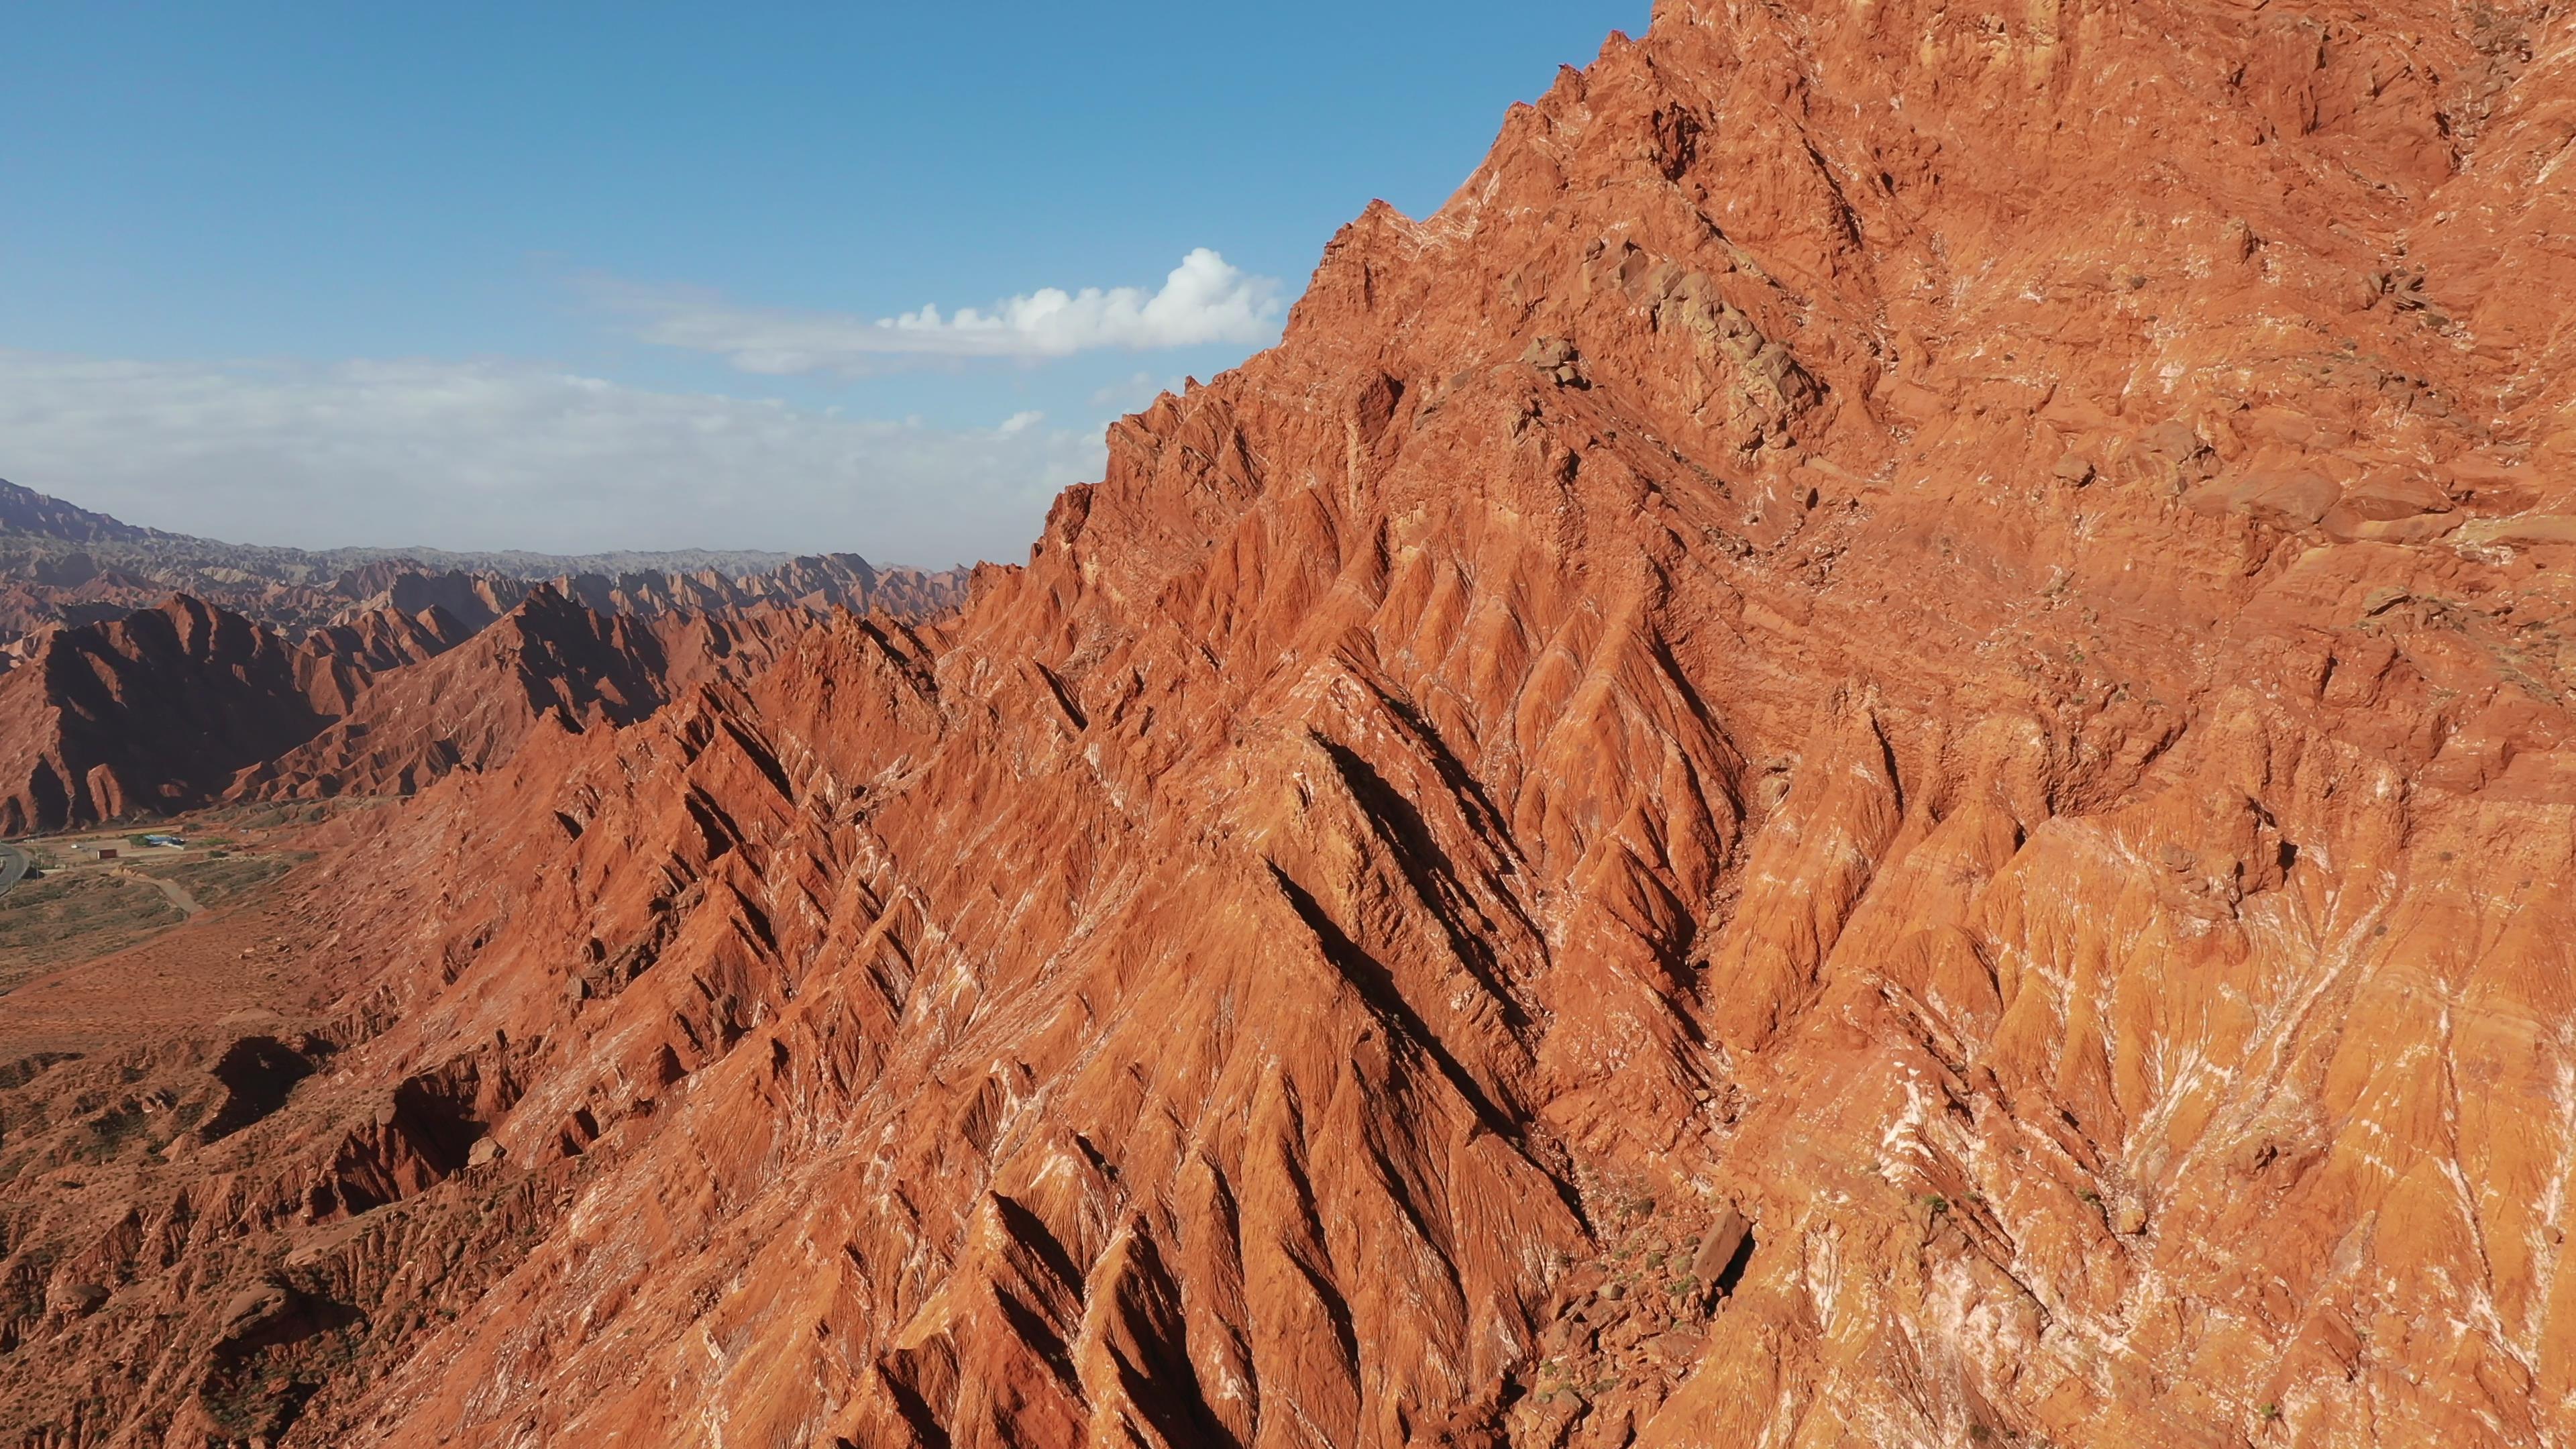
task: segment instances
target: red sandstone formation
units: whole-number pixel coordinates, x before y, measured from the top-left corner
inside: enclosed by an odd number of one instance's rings
[[[247,769],[231,790],[236,799],[315,798],[341,794],[409,794],[452,769],[484,770],[507,760],[533,734],[547,728],[575,734],[595,726],[621,727],[640,721],[671,698],[712,680],[749,673],[773,657],[780,643],[813,623],[806,613],[773,610],[714,616],[665,613],[651,619],[597,613],[541,585],[517,608],[464,643],[415,668],[395,668],[356,693],[330,727],[300,747]]]
[[[432,604],[412,614],[390,607],[365,612],[314,631],[296,652],[296,674],[300,686],[320,711],[333,716],[347,715],[359,694],[376,675],[435,658],[471,638],[482,625],[466,625],[442,607]]]
[[[838,608],[864,614],[876,609],[910,619],[928,619],[953,610],[965,597],[966,575],[960,570],[930,573],[910,568],[877,569],[855,553],[796,558],[767,572],[737,575],[711,569],[682,573],[648,570],[615,574],[567,574],[549,581],[556,592],[598,613],[640,616],[734,613],[769,607],[818,611]],[[526,580],[457,570],[434,574],[396,560],[344,575],[336,588],[359,601],[340,615],[345,620],[388,609],[410,615],[437,606],[474,631],[513,610],[534,586]]]
[[[298,687],[293,658],[272,633],[234,614],[182,597],[115,622],[56,630],[36,638],[26,662],[0,677],[0,836],[202,803],[244,766],[293,748],[326,723]]]
[[[457,622],[467,633],[477,632],[518,606],[529,590],[524,582],[457,570],[433,573],[391,562],[344,574],[336,586],[338,592],[358,600],[337,616],[340,623],[384,613],[415,616],[434,608]]]
[[[678,612],[706,614],[774,606],[818,610],[838,608],[861,614],[879,610],[907,619],[926,620],[951,611],[964,600],[967,578],[963,569],[931,573],[911,568],[878,569],[854,553],[797,558],[768,573],[736,578],[711,570],[682,574],[647,572],[616,575],[585,574],[558,578],[553,585],[564,594],[599,612],[650,615]]]
[[[557,733],[358,820],[302,887],[321,996],[292,1033],[12,1069],[10,1120],[37,1122],[1,1195],[0,1423],[29,1443],[1031,1445],[2545,1445],[2576,1432],[2576,1274],[2566,1271],[2576,760],[2567,740],[2576,342],[2541,300],[2570,293],[2571,18],[2508,6],[1705,6],[1666,0],[1651,29],[1510,115],[1489,162],[1427,221],[1375,207],[1333,241],[1279,348],[1115,427],[1106,479],[1062,496],[1026,569],[984,570],[961,617],[922,633],[846,618],[626,729]],[[68,1166],[93,1106],[156,1090],[173,1106],[96,1168]]]
[[[18,644],[29,666],[0,675],[0,835],[190,809],[218,798],[277,799],[408,793],[452,769],[485,769],[506,759],[544,723],[575,733],[593,725],[629,726],[699,684],[748,675],[821,615],[801,609],[757,608],[720,615],[600,616],[543,584],[497,623],[473,632],[435,603],[411,617],[388,606],[315,631],[291,655],[269,629],[186,596],[113,623],[46,630]]]

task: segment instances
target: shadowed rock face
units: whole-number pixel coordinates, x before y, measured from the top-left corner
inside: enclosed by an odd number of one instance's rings
[[[238,616],[182,596],[160,609],[137,612],[118,621],[51,632],[26,664],[0,677],[0,834],[16,834],[138,813],[179,809],[212,798],[240,768],[282,752],[312,736],[327,722],[298,689],[293,659],[274,634]]]
[[[0,719],[10,723],[0,754],[0,834],[181,812],[219,800],[314,800],[344,794],[407,795],[454,769],[483,770],[505,761],[532,732],[630,726],[699,685],[754,673],[826,613],[819,608],[753,606],[720,614],[599,614],[542,584],[506,614],[473,633],[435,604],[410,617],[386,607],[314,632],[291,654],[268,628],[183,595],[162,609],[40,636],[33,666],[0,676]]]
[[[157,1359],[56,1442],[209,1442],[254,1421],[276,1442],[963,1445],[2536,1444],[2576,1430],[2576,1280],[2560,1271],[2571,1118],[2568,671],[2571,344],[2537,297],[2568,294],[2569,191],[2540,183],[2569,141],[2566,16],[2422,4],[2357,24],[2319,10],[2077,5],[1985,15],[1891,0],[1865,7],[1660,6],[1653,29],[1509,116],[1491,160],[1427,222],[1375,207],[1333,241],[1279,348],[1116,426],[1106,478],[1061,497],[1026,569],[985,569],[964,614],[930,631],[843,618],[626,729],[551,734],[361,821],[307,889],[331,931],[333,1070],[202,1154],[66,1201],[10,1249],[71,1286],[19,1295],[0,1404],[76,1365]],[[225,1207],[159,1259],[97,1248],[126,1240],[220,1181]]]

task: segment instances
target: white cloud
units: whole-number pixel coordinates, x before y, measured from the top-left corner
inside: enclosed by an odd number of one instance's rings
[[[603,287],[609,304],[644,318],[637,335],[654,343],[722,355],[743,371],[771,374],[864,370],[898,357],[1042,359],[1107,348],[1146,350],[1222,343],[1259,344],[1275,337],[1283,290],[1276,279],[1245,274],[1211,249],[1193,249],[1152,294],[1138,287],[1086,288],[1072,294],[1055,287],[945,314],[936,305],[885,318],[740,307],[707,295]]]
[[[1104,453],[1100,435],[1043,426],[1043,414],[1020,413],[991,428],[939,429],[917,421],[874,421],[719,395],[655,392],[520,363],[354,362],[330,365],[99,360],[0,350],[0,477],[150,526],[243,541],[317,547],[357,544],[567,552],[690,547],[859,551],[874,560],[940,566],[969,559],[1023,559],[1056,490],[1099,475]]]

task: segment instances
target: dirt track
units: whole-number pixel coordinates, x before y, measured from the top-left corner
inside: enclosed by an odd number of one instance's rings
[[[201,914],[205,909],[190,892],[175,882],[123,867],[118,867],[109,872],[120,877],[136,880],[155,886],[186,917],[192,919]]]

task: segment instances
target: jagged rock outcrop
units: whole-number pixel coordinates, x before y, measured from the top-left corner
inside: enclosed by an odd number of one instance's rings
[[[530,589],[524,581],[458,570],[433,573],[390,560],[342,575],[336,590],[356,600],[339,616],[343,622],[388,613],[412,617],[433,609],[455,621],[470,635],[517,608]]]
[[[1512,114],[1488,163],[1427,221],[1375,207],[1333,241],[1278,349],[1116,425],[1104,480],[1061,496],[1026,568],[980,570],[970,606],[934,629],[844,618],[620,731],[558,732],[358,819],[304,889],[327,928],[331,1070],[239,1134],[94,1188],[11,1186],[9,1427],[57,1443],[757,1443],[841,1445],[2549,1444],[2576,1430],[2576,1276],[2563,1272],[2571,969],[2570,532],[2575,346],[2535,299],[2567,291],[2568,15],[2418,4],[2359,20],[2316,8],[1665,5],[1651,30]],[[221,1191],[184,1247],[128,1252],[175,1209]]]
[[[543,584],[507,615],[458,644],[445,643],[433,621],[446,617],[435,605],[418,625],[430,662],[372,673],[327,729],[299,747],[245,769],[230,791],[236,799],[318,798],[341,794],[409,794],[454,769],[484,770],[504,762],[541,726],[577,734],[588,728],[630,726],[703,682],[754,671],[813,620],[802,612],[764,611],[719,615],[597,613]],[[381,647],[398,661],[413,635]]]
[[[558,590],[597,611],[651,616],[666,613],[719,613],[770,607],[812,610],[845,609],[862,615],[877,610],[914,621],[929,620],[952,610],[965,599],[966,573],[962,569],[933,573],[911,568],[878,569],[854,553],[793,558],[776,569],[759,575],[731,576],[709,569],[686,574],[655,571],[564,576],[553,581]]]
[[[434,602],[412,613],[385,606],[315,630],[296,651],[297,682],[319,711],[335,717],[348,714],[361,692],[377,676],[434,658],[472,638],[485,623],[468,625]]]

